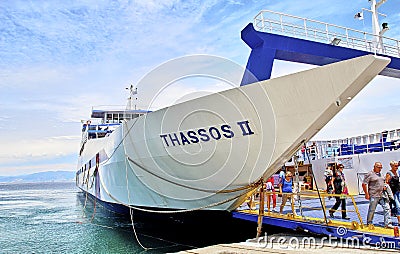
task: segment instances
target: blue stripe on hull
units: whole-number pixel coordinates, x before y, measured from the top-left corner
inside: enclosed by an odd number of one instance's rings
[[[227,211],[215,210],[202,210],[186,212],[174,213],[164,213],[156,212],[161,210],[163,211],[168,210],[172,212],[177,210],[173,209],[162,209],[151,207],[137,207],[137,208],[150,211],[152,212],[141,211],[137,209],[132,209],[132,213],[134,214],[135,218],[144,221],[148,220],[152,223],[154,220],[163,221],[172,221],[175,223],[177,222],[181,224],[194,224],[211,223],[215,223],[226,222],[234,220],[231,213]],[[130,209],[126,206],[119,204],[112,203],[101,200],[93,195],[81,189],[84,196],[87,193],[89,199],[96,200],[96,204],[99,204],[107,210],[120,215],[126,216],[130,216]]]

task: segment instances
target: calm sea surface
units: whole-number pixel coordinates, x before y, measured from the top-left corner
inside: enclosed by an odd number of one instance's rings
[[[38,183],[0,184],[0,253],[143,253],[159,253],[172,252],[219,243],[231,242],[244,240],[254,235],[256,231],[255,226],[250,235],[240,235],[240,228],[233,238],[218,238],[206,239],[205,235],[199,235],[196,229],[179,229],[182,234],[176,234],[176,228],[166,228],[149,230],[139,223],[135,223],[137,237],[143,246],[151,249],[146,251],[138,244],[129,218],[117,216],[106,211],[98,205],[94,208],[94,203],[90,200],[86,200],[86,196],[76,188],[75,183]],[[211,227],[210,232],[215,231]],[[233,230],[225,229],[225,232]]]

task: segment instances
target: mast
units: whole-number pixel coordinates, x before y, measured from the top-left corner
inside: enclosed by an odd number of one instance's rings
[[[376,0],[368,0],[371,4],[371,9],[369,10],[372,14],[372,31],[374,36],[373,43],[375,47],[376,52],[379,53],[384,53],[384,50],[382,37],[385,32],[389,29],[386,22],[382,24],[382,29],[380,28],[378,16],[379,16],[378,9],[381,5],[387,1],[388,0],[381,0],[377,3]]]
[[[126,110],[136,110],[136,103],[133,102],[134,95],[138,94],[137,93],[137,88],[134,89],[132,84],[131,86],[130,84],[130,87],[125,89],[129,90],[130,94],[130,95],[127,100],[127,103]],[[135,100],[137,100],[137,97],[135,97]]]

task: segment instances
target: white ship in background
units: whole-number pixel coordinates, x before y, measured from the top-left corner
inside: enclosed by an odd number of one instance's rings
[[[83,124],[81,149],[79,155],[76,183],[80,189],[113,208],[129,207],[147,212],[162,211],[194,211],[198,210],[231,211],[238,207],[256,188],[260,180],[271,175],[287,161],[302,144],[313,136],[361,90],[390,63],[390,58],[368,55],[269,80],[254,83],[194,99],[152,112],[147,112],[135,109],[121,110],[92,110],[91,120]]]

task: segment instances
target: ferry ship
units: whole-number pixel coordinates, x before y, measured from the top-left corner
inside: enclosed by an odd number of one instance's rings
[[[365,56],[325,66],[279,78],[247,85],[195,99],[152,112],[131,109],[123,111],[105,110],[92,110],[92,119],[84,123],[82,129],[82,138],[76,182],[78,187],[105,202],[148,209],[189,210],[202,209],[223,210],[230,211],[238,207],[262,178],[271,175],[277,167],[289,159],[304,141],[308,140],[334,116],[347,102],[346,98],[354,96],[389,63],[389,59],[376,56]],[[324,100],[315,100],[315,94],[320,94]],[[294,85],[300,88],[295,92],[290,88]],[[337,100],[343,100],[343,104],[338,105]],[[100,119],[100,123],[94,123],[94,119]],[[296,100],[299,96],[307,100]]]
[[[82,140],[79,153],[76,177],[76,186],[111,209],[118,212],[135,210],[146,213],[166,214],[201,211],[230,212],[237,208],[258,188],[262,181],[271,175],[286,162],[353,98],[378,74],[387,72],[391,65],[391,58],[365,52],[342,59],[324,57],[320,67],[269,80],[270,71],[264,67],[272,61],[263,50],[269,50],[265,43],[268,34],[254,30],[252,23],[242,31],[242,38],[252,49],[240,87],[204,96],[154,111],[139,110],[131,107],[124,109],[93,109],[91,118],[82,123]],[[276,56],[283,58],[289,56],[276,49]],[[336,45],[322,44],[329,50],[336,50]],[[131,86],[130,101],[137,91]]]

